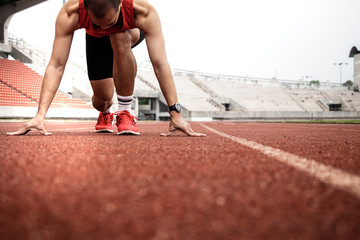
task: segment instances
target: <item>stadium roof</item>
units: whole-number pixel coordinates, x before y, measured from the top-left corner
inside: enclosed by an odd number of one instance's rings
[[[7,31],[8,25],[12,15],[18,12],[33,6],[42,2],[46,1],[48,0],[0,0],[0,43],[4,43],[7,44]]]
[[[12,5],[16,4],[16,2],[20,1],[18,0],[0,0],[0,6],[2,6],[8,4]]]
[[[353,46],[349,54],[349,57],[352,58],[356,55],[360,53],[360,52],[357,48],[356,46]]]

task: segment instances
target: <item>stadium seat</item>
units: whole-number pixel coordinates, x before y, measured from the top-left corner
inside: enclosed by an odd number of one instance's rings
[[[19,61],[15,61],[6,59],[0,59],[0,65],[2,66],[0,69],[1,96],[2,96],[0,104],[3,106],[29,106],[36,107],[39,101],[42,82],[43,77]],[[79,99],[72,99],[66,96],[59,91],[57,91],[53,100],[51,107],[68,108],[87,108],[91,109],[93,107]]]

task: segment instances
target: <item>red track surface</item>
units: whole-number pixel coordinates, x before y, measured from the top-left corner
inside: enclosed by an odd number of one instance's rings
[[[93,133],[94,123],[61,123],[49,122],[46,127],[54,135],[46,137],[34,132],[24,136],[6,136],[5,132],[18,130],[21,123],[0,123],[0,239],[28,239],[32,240],[57,239],[206,239],[360,239],[360,196],[340,187],[336,187],[316,178],[310,173],[305,173],[257,150],[252,149],[208,130],[204,125],[232,136],[275,148],[287,152],[340,170],[345,173],[360,178],[360,125],[333,125],[213,122],[205,123],[192,123],[193,130],[208,134],[206,138],[190,138],[180,134],[161,138],[160,133],[166,131],[168,122],[139,122],[140,136],[123,136]]]

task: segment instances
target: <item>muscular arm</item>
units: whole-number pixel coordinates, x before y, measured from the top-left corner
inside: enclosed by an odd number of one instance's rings
[[[69,54],[74,31],[79,28],[78,4],[78,0],[69,0],[60,11],[56,20],[55,33],[55,37],[53,45],[53,49],[51,58],[45,72],[40,97],[40,101],[37,113],[35,117],[26,123],[24,125],[21,129],[15,132],[7,133],[10,135],[22,135],[32,130],[36,130],[45,135],[49,135],[45,128],[45,120],[46,114],[58,88],[62,77]]]
[[[175,104],[178,101],[176,89],[174,81],[168,61],[166,56],[164,40],[161,28],[160,18],[156,10],[145,0],[134,0],[135,21],[135,25],[144,32],[149,55],[151,61],[162,92],[167,102],[168,106]],[[170,111],[171,121],[169,127],[169,132],[161,135],[166,136],[170,135],[176,131],[181,131],[190,136],[205,136],[205,134],[194,132],[189,124],[182,119],[181,114],[175,111]]]
[[[166,56],[164,39],[163,37],[159,15],[153,6],[151,6],[148,2],[143,0],[134,1],[134,6],[136,17],[135,23],[137,27],[141,29],[145,33],[145,37],[149,55],[151,61],[162,92],[167,102],[168,106],[175,104],[178,100],[175,85],[169,64]]]
[[[66,4],[65,4],[59,13],[56,21],[55,30],[55,36],[51,58],[47,66],[44,77],[40,97],[40,102],[38,110],[37,117],[44,119],[51,103],[55,95],[60,83],[62,77],[64,72],[65,67],[69,54],[74,32],[78,27],[78,16],[74,10],[74,1],[70,1]]]

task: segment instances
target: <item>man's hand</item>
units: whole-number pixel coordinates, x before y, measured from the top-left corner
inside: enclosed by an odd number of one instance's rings
[[[9,135],[24,135],[33,130],[38,131],[44,135],[51,135],[51,133],[47,132],[45,128],[45,120],[41,120],[35,117],[23,125],[23,127],[19,130],[15,132],[6,133]]]
[[[171,115],[171,121],[169,125],[169,131],[166,133],[161,133],[161,136],[168,136],[175,132],[180,131],[184,133],[189,136],[199,137],[206,136],[206,134],[200,133],[193,131],[189,123],[188,123],[178,114],[177,116]]]

